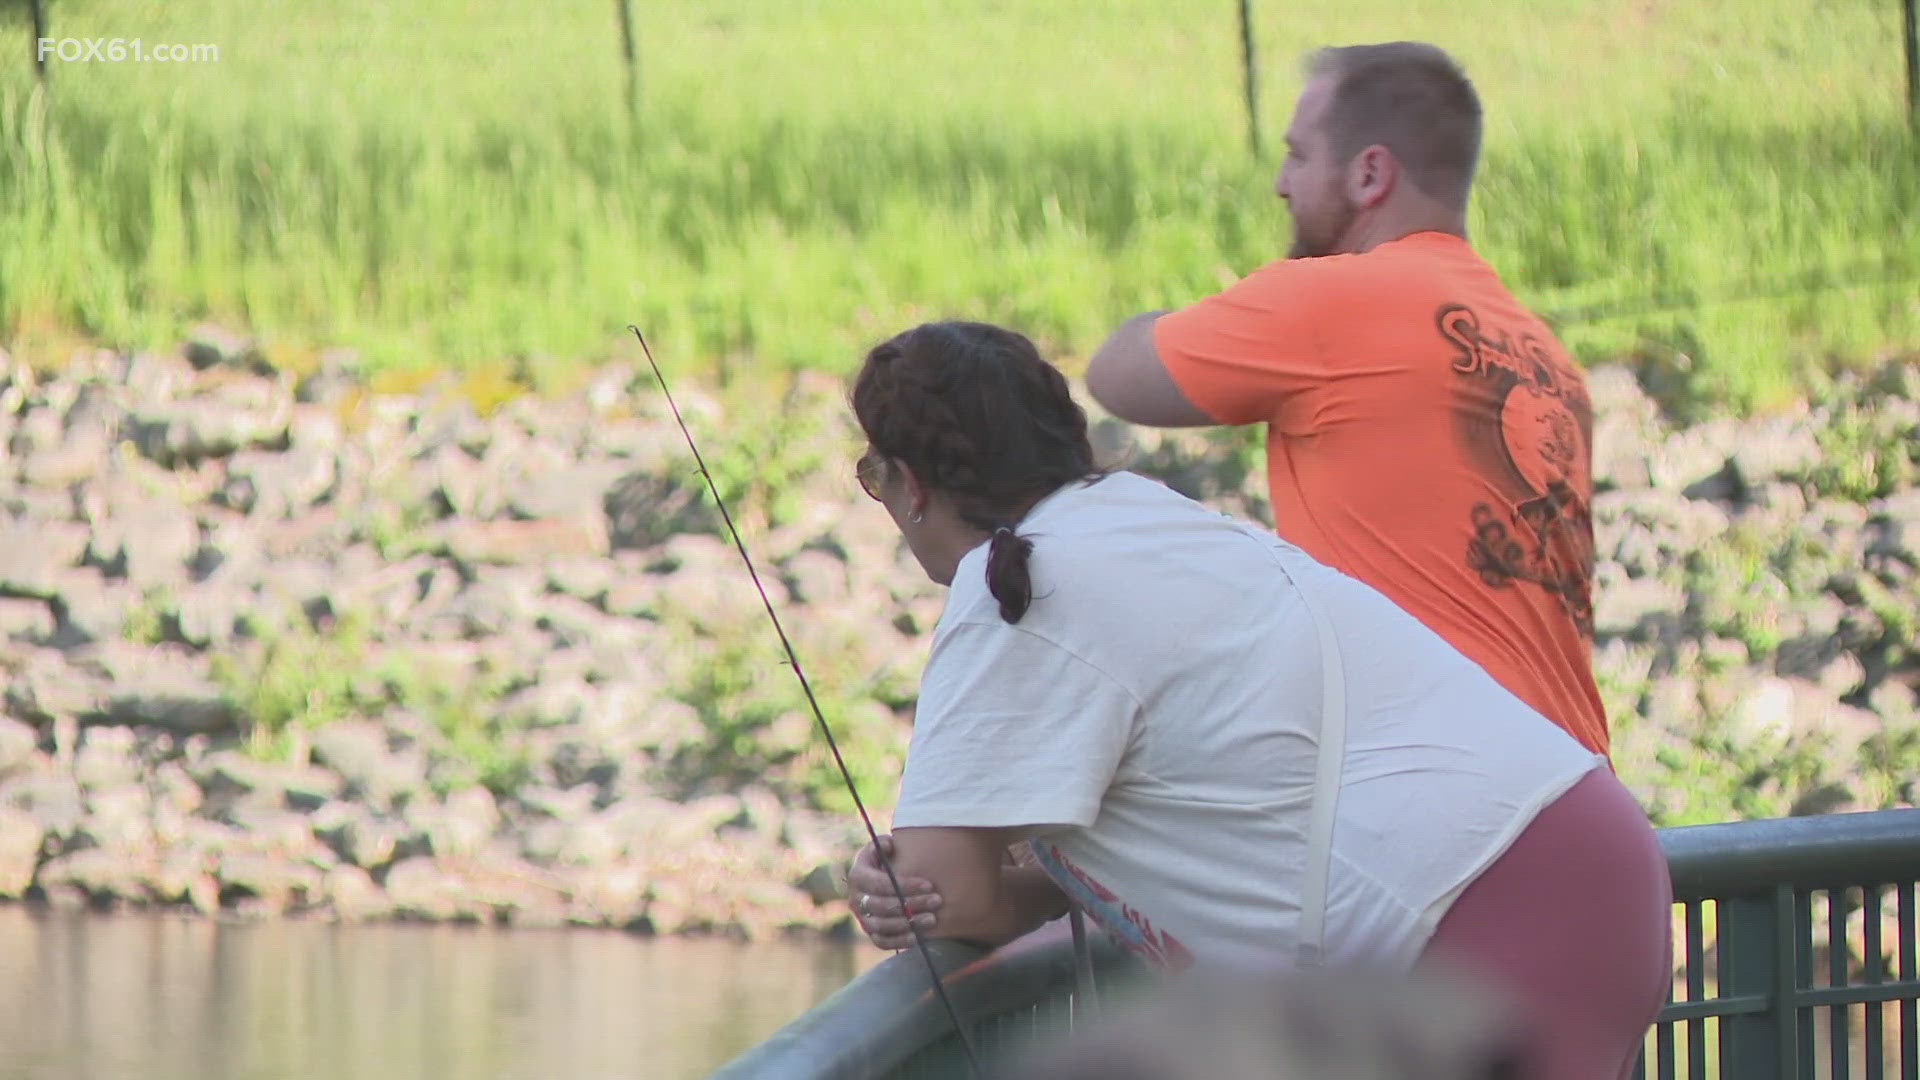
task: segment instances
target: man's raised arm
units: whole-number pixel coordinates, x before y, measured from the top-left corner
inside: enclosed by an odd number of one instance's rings
[[[1165,311],[1139,314],[1123,323],[1092,356],[1085,377],[1088,393],[1112,415],[1132,423],[1155,427],[1183,427],[1210,426],[1219,423],[1194,405],[1173,381],[1154,345],[1154,325]]]

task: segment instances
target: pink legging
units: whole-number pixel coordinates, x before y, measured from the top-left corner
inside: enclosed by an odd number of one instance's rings
[[[1545,808],[1502,856],[1466,888],[1440,922],[1424,956],[1474,971],[1514,997],[1533,1035],[1533,1068],[1525,1075],[1543,1080],[1617,1080],[1628,1076],[1647,1032],[1664,1003],[1672,975],[1671,888],[1665,859],[1644,813],[1611,771],[1601,766]]]

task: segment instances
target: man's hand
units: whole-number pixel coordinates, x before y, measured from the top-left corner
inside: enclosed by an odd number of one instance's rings
[[[902,876],[899,881],[908,901],[908,912],[903,912],[900,899],[880,862],[873,845],[869,843],[856,856],[848,872],[849,905],[862,930],[877,947],[889,950],[906,949],[915,943],[909,924],[909,914],[923,933],[933,928],[942,901],[929,881]],[[892,836],[880,835],[879,842],[882,854],[889,859],[895,857]]]

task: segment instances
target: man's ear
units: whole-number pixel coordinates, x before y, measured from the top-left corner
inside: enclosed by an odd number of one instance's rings
[[[1349,162],[1346,179],[1347,193],[1350,202],[1359,208],[1367,209],[1377,206],[1391,194],[1399,180],[1400,166],[1392,151],[1383,145],[1375,144],[1363,149]]]

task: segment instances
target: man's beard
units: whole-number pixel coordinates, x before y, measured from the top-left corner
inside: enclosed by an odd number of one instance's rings
[[[1358,207],[1343,198],[1338,211],[1323,229],[1308,228],[1297,214],[1293,216],[1294,237],[1286,258],[1293,259],[1321,257],[1338,253],[1341,238],[1345,236],[1358,214]]]

